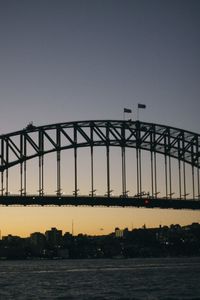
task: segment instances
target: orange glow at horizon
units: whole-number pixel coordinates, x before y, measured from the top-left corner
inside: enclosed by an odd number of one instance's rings
[[[91,235],[97,235],[108,234],[114,231],[115,227],[118,227],[122,229],[127,228],[130,230],[136,228],[140,228],[145,224],[147,228],[156,227],[174,224],[187,225],[196,222],[200,222],[200,212],[187,210],[172,210],[156,209],[134,208],[102,208],[80,207],[0,207],[0,225],[1,235],[5,236],[9,234],[15,235],[23,237],[27,237],[34,232],[44,232],[52,227],[56,227],[64,232],[72,232],[72,220],[74,227],[74,235],[81,233]]]

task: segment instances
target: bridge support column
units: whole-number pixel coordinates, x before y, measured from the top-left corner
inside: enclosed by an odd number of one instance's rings
[[[74,196],[77,197],[78,193],[78,188],[77,181],[78,183],[77,176],[77,149],[75,146],[74,151],[74,186],[75,184],[74,191]]]
[[[151,149],[151,159],[150,157],[151,161],[151,194],[153,198],[154,195],[154,179],[153,164],[153,152]]]
[[[26,160],[23,162],[24,166],[24,185],[23,194],[26,195],[27,189],[26,184],[27,186],[26,182],[27,184],[27,178],[26,180],[27,176],[27,171]],[[24,141],[24,145],[23,143],[24,149],[24,155],[26,158],[27,154],[27,142],[25,138]]]
[[[109,145],[107,145],[106,148],[106,152],[107,168],[107,196],[110,197],[110,191],[111,193],[110,188],[110,158]]]
[[[8,195],[9,187],[9,172],[7,167],[6,172],[6,178],[5,187],[5,191],[6,195]],[[6,143],[6,164],[10,163],[9,162],[9,153],[8,140]]]
[[[22,197],[23,193],[23,164],[21,161],[20,166],[20,194]]]
[[[181,170],[181,162],[179,158],[178,163],[179,177],[179,194],[180,200],[182,197],[182,185]]]
[[[172,176],[171,171],[171,157],[166,154],[165,155],[165,177],[166,193],[166,198],[170,197],[169,198],[171,199],[173,194],[172,191],[172,179],[171,174]]]
[[[157,165],[156,152],[154,152],[154,176],[155,190],[155,197],[156,199],[158,194],[157,187]]]
[[[186,200],[187,195],[186,188],[186,181],[185,166],[185,162],[183,162],[183,181],[184,195],[184,199]]]
[[[26,161],[22,162],[20,164],[20,194],[21,196],[26,195]]]
[[[27,182],[26,178],[27,174],[26,161],[24,161],[24,195],[26,195],[26,180]]]
[[[94,194],[94,174],[93,159],[93,147],[92,145],[90,149],[91,151],[91,195],[93,198]]]
[[[39,195],[42,196],[44,195],[44,160],[43,155],[41,156],[39,156]]]
[[[199,168],[197,168],[197,184],[198,196],[197,196],[199,200],[200,198],[200,180],[199,176],[200,178],[199,173]],[[199,166],[199,163],[198,164]]]
[[[20,151],[21,155],[20,168],[20,194],[21,196],[26,195],[26,159],[25,161],[26,157],[27,150],[26,139],[21,133],[20,138]]]
[[[168,198],[168,168],[167,170],[168,166],[167,161],[167,156],[165,153],[165,184],[166,198]]]
[[[2,170],[1,175],[1,194],[3,197],[4,191],[4,174]]]
[[[140,172],[139,170],[140,174],[140,194],[142,194],[142,162],[141,153],[141,149],[139,149],[139,168]]]
[[[136,160],[137,174],[137,193],[138,197],[140,193],[139,192],[139,185],[140,187],[139,178],[139,162],[138,153],[139,149],[137,147],[136,149]]]
[[[125,147],[122,147],[122,195],[125,196],[126,196],[127,191],[126,190],[126,160],[125,151]]]
[[[194,167],[192,164],[192,189],[193,199],[195,199],[195,190],[194,177]]]
[[[57,151],[57,192],[56,190],[57,196],[59,196],[61,195],[61,175],[60,160],[60,151],[61,150]]]
[[[8,169],[6,169],[6,185],[5,190],[7,196],[9,192],[9,182]]]
[[[142,178],[141,163],[141,149],[137,148],[136,149],[136,156],[137,172],[137,195],[140,196],[142,195]]]
[[[4,142],[5,141],[1,140],[1,166],[3,166],[4,162]],[[1,171],[1,194],[3,197],[4,191],[4,171]]]
[[[172,185],[171,170],[171,158],[169,155],[169,194],[170,200],[172,197]]]

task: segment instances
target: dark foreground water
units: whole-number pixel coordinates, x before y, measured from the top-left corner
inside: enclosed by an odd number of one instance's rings
[[[164,259],[140,259],[98,260],[76,260],[32,261],[0,261],[0,300],[19,299],[85,299],[135,299],[133,300],[144,299],[153,300],[157,299],[168,300],[172,299],[176,300],[181,299],[200,300],[200,258],[181,258],[177,259],[168,258]]]

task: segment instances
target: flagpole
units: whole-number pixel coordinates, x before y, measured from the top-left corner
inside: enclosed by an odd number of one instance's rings
[[[125,122],[125,113],[132,113],[132,110],[127,108],[124,108],[123,113],[123,119]]]
[[[137,118],[139,121],[139,109],[145,109],[146,108],[146,104],[144,104],[138,103],[137,108]]]

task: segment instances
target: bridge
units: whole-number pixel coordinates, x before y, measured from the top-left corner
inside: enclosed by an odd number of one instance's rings
[[[31,123],[22,130],[0,135],[0,173],[1,178],[0,205],[73,205],[139,207],[156,208],[193,209],[200,210],[200,182],[199,178],[200,158],[200,134],[168,126],[138,121],[126,120],[90,120],[52,124],[43,126],[35,126]],[[84,189],[89,189],[82,195],[80,187],[80,169],[85,172],[82,176],[88,185],[83,184]],[[105,169],[104,178],[106,183],[102,186],[102,178],[98,179],[103,164]],[[54,174],[55,180],[47,183],[50,173]],[[48,192],[48,187],[55,186],[53,193]],[[48,171],[48,165],[53,162],[53,170]],[[78,164],[81,158],[84,163],[84,168]],[[100,195],[97,190],[97,185],[101,186]],[[66,158],[70,158],[65,168],[64,167]],[[98,158],[99,149],[104,149]],[[116,177],[120,177],[120,181],[114,182]],[[81,150],[87,148],[87,155]],[[68,181],[63,179],[68,173]],[[113,192],[113,184],[118,190]],[[71,185],[74,185],[70,193]],[[15,192],[11,191],[14,186]],[[64,189],[69,191],[64,193]]]

